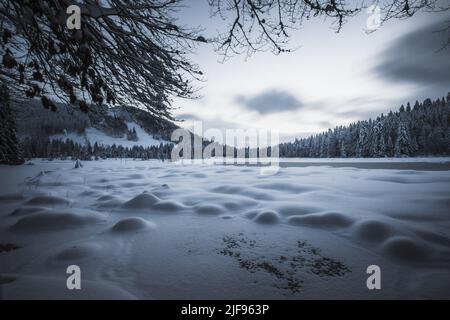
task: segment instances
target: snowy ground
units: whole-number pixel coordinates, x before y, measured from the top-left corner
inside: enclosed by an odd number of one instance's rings
[[[283,162],[296,162],[317,163],[321,162],[326,163],[348,163],[352,164],[359,163],[450,163],[450,157],[431,157],[395,158],[383,157],[385,158],[363,158],[365,159],[357,158],[281,158],[280,161]]]
[[[17,167],[0,166],[0,298],[88,298],[197,299],[231,298],[235,299],[384,298],[450,298],[450,171],[418,171],[413,163],[409,169],[397,170],[386,168],[376,170],[355,168],[350,164],[344,168],[321,165],[283,167],[274,175],[261,175],[258,166],[184,165],[154,161],[112,160],[85,162],[82,169],[73,169],[74,163],[70,161],[46,161],[34,160],[34,164]],[[73,264],[80,265],[82,274],[82,288],[79,292],[66,290],[66,267]],[[382,290],[370,292],[366,286],[366,267],[373,264],[380,265],[382,273]]]

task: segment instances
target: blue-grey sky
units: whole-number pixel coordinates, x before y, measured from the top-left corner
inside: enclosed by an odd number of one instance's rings
[[[200,46],[191,57],[205,74],[205,82],[199,84],[201,98],[193,100],[174,99],[175,117],[186,120],[182,125],[188,127],[195,121],[202,120],[204,129],[213,128],[223,129],[232,128],[269,128],[278,130],[285,140],[317,133],[337,125],[345,125],[357,120],[373,117],[397,108],[403,103],[429,97],[434,98],[446,95],[450,88],[450,49],[440,50],[446,34],[437,31],[442,29],[444,19],[450,19],[449,14],[423,13],[406,20],[391,20],[375,32],[366,33],[366,22],[369,15],[363,12],[349,21],[338,34],[332,27],[331,22],[320,18],[307,21],[301,30],[291,32],[290,47],[299,47],[295,52],[276,55],[269,52],[257,53],[248,58],[244,56],[237,56],[222,63],[221,58],[209,44]],[[223,30],[223,24],[219,18],[211,19],[206,0],[186,1],[187,6],[180,15],[183,22],[191,26],[203,25],[207,37]]]

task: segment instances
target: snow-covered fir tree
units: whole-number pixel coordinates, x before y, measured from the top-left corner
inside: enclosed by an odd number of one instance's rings
[[[360,125],[359,133],[357,143],[357,156],[360,157],[368,157],[370,154],[370,147],[371,143],[370,136],[370,128],[368,123],[364,122],[363,121]]]
[[[450,92],[447,97],[435,100],[427,99],[421,103],[416,101],[412,108],[410,103],[403,105],[395,112],[390,111],[387,115],[381,115],[374,120],[361,121],[345,126],[341,126],[331,130],[302,139],[297,139],[293,142],[280,144],[280,156],[285,157],[378,157],[440,155],[450,155]]]
[[[384,131],[382,119],[378,119],[375,123],[373,131],[373,138],[372,143],[371,150],[370,154],[374,157],[381,157],[385,156],[384,132]]]
[[[413,149],[410,135],[409,134],[409,130],[405,123],[404,122],[400,122],[398,129],[397,135],[397,139],[395,144],[394,155],[397,157],[409,156],[413,153]]]

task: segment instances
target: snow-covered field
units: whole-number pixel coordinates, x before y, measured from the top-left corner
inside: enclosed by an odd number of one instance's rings
[[[83,168],[75,169],[72,161],[49,161],[34,160],[34,164],[17,167],[0,166],[0,298],[76,298],[209,299],[219,298],[248,299],[271,298],[280,299],[331,298],[450,298],[450,170],[432,171],[404,170],[381,169],[339,168],[328,166],[283,167],[274,175],[261,175],[259,167],[220,165],[185,165],[155,161],[112,160],[85,162]],[[67,290],[66,285],[66,268],[70,265],[81,266],[82,290]],[[366,286],[366,267],[377,264],[381,269],[382,290],[368,290]]]

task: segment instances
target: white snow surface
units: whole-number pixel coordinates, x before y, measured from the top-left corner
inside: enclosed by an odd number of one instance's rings
[[[50,136],[50,140],[61,140],[72,139],[73,141],[84,145],[88,142],[93,146],[96,142],[100,145],[107,145],[112,146],[113,144],[120,145],[124,147],[132,148],[134,146],[144,146],[142,147],[158,146],[162,143],[165,144],[170,142],[160,139],[156,139],[151,135],[146,132],[143,128],[134,122],[126,122],[127,126],[129,130],[135,129],[137,134],[138,140],[136,141],[131,141],[127,139],[126,134],[122,137],[115,137],[108,135],[104,132],[98,129],[91,127],[85,129],[85,133],[82,135],[76,133],[70,132],[66,134],[58,134]]]
[[[433,171],[343,168],[320,166],[282,168],[274,175],[261,175],[258,167],[214,165],[183,165],[167,162],[131,160],[106,160],[83,162],[83,168],[74,169],[74,161],[53,161],[33,160],[34,165],[0,166],[0,248],[8,243],[18,245],[19,249],[0,252],[0,298],[9,299],[137,299],[344,299],[450,298],[450,171]],[[66,285],[68,265],[79,265],[82,276],[82,290],[67,290]],[[382,290],[368,290],[366,269],[370,265],[380,265]]]
[[[360,162],[377,163],[385,163],[412,162],[435,163],[443,163],[450,162],[450,157],[411,157],[397,158],[399,157],[392,158],[387,157],[383,158],[280,158],[280,161],[285,162],[332,162],[341,163],[339,162],[348,163]]]

